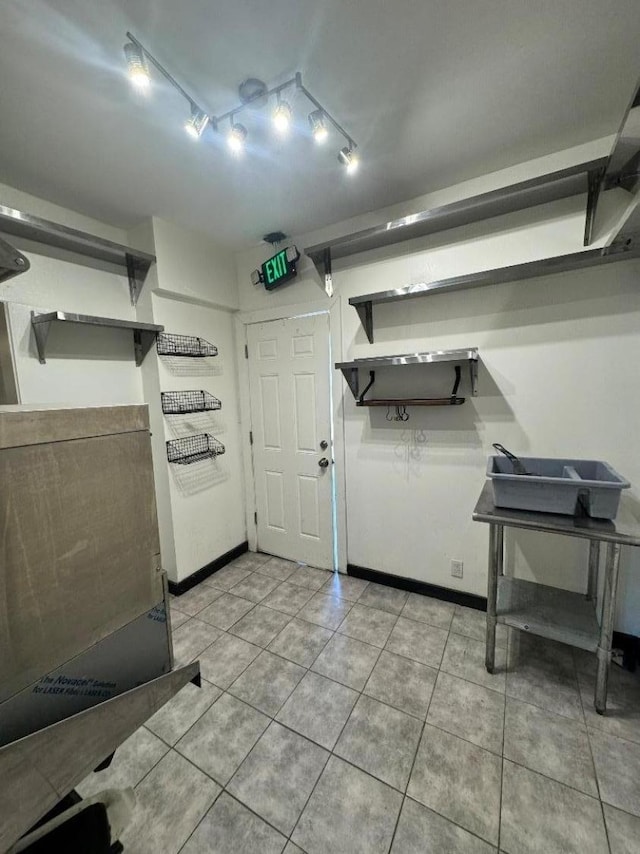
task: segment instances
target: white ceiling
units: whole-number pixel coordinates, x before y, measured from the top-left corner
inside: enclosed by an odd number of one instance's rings
[[[124,228],[154,214],[209,233],[218,240],[237,247],[254,244],[265,231],[303,232],[504,167],[615,132],[640,73],[638,0],[269,0],[2,0],[0,7],[0,181]],[[182,130],[187,106],[156,74],[150,97],[137,96],[128,83],[122,49],[129,28],[211,113],[223,113],[237,102],[237,84],[247,76],[258,76],[272,85],[300,70],[306,85],[358,142],[362,160],[358,175],[348,177],[335,158],[342,141],[333,135],[324,148],[315,148],[306,134],[307,103],[296,99],[301,130],[285,142],[277,141],[260,115],[246,119],[253,143],[242,159],[234,159],[211,133],[196,144]]]

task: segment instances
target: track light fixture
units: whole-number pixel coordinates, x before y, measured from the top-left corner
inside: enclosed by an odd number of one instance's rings
[[[243,151],[245,142],[247,135],[247,130],[243,124],[232,122],[228,135],[227,140],[229,147],[234,154],[239,154]]]
[[[323,110],[318,109],[309,114],[308,119],[312,135],[315,141],[320,144],[324,143],[328,137],[328,130]]]
[[[129,77],[134,86],[140,90],[147,90],[150,85],[150,77],[143,49],[138,45],[132,42],[128,42],[124,47],[125,56],[127,61]]]
[[[209,127],[216,132],[221,122],[229,122],[227,141],[230,149],[235,155],[243,152],[248,134],[247,128],[235,120],[236,115],[245,110],[261,109],[275,96],[276,104],[272,117],[274,127],[278,133],[284,136],[291,129],[293,122],[293,111],[290,102],[282,99],[282,92],[291,89],[304,97],[315,107],[308,117],[312,136],[317,143],[325,142],[328,138],[330,125],[348,144],[339,151],[338,160],[346,166],[348,173],[354,173],[358,164],[355,141],[311,93],[303,86],[301,74],[297,72],[294,77],[270,89],[260,80],[250,78],[239,86],[240,104],[222,115],[216,116],[201,108],[193,98],[159,62],[129,31],[124,49],[131,81],[140,90],[147,90],[151,82],[148,64],[152,65],[183,97],[190,105],[190,116],[185,122],[185,131],[195,139],[199,139]]]
[[[195,139],[199,139],[209,123],[209,116],[203,111],[196,106],[192,105],[190,118],[185,122],[185,129],[189,135]]]
[[[352,174],[356,172],[359,164],[359,158],[352,147],[348,147],[344,146],[340,151],[338,155],[338,159],[346,168],[348,174]]]
[[[286,134],[290,128],[292,117],[292,109],[286,101],[281,101],[278,97],[278,102],[273,115],[273,123],[276,130],[281,134]]]

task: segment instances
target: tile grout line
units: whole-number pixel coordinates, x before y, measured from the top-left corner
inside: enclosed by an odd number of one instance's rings
[[[437,670],[437,675],[429,699],[424,719],[422,723],[420,734],[413,757],[406,784],[404,788],[403,797],[394,828],[389,848],[390,852],[393,845],[405,803],[408,796],[407,794],[415,766],[416,759],[421,746],[431,705],[436,688],[439,675],[441,671],[441,667],[442,661],[451,630],[449,627],[443,648],[443,652]]]
[[[498,828],[497,849],[500,851],[502,828],[502,814],[504,790],[504,779],[505,757],[504,752],[506,727],[507,687],[507,678],[505,672],[505,689],[503,713],[503,724],[502,743],[500,767],[500,782],[499,799],[498,822]],[[511,633],[507,631],[507,643],[505,665],[505,669],[507,673],[509,668],[511,641]]]
[[[576,679],[581,706],[587,742],[592,765],[594,780],[595,780],[605,836],[609,852],[612,852],[608,829],[601,792],[599,776],[593,753],[593,749],[585,709],[585,705],[580,684],[580,679],[574,659],[574,665],[576,672]]]

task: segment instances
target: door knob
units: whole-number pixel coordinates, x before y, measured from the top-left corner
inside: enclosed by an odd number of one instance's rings
[[[328,467],[329,465],[329,461],[327,458],[323,457],[318,461],[318,465],[323,469]]]
[[[320,447],[322,450],[326,450],[328,447],[328,443],[326,440],[322,440],[320,443]]]

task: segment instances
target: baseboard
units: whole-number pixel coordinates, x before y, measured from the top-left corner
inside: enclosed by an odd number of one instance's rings
[[[415,579],[398,576],[348,563],[347,568],[347,574],[351,576],[412,592],[418,593],[478,610],[487,611],[487,598],[481,596],[435,585]]]
[[[203,581],[228,564],[248,551],[248,542],[245,541],[211,562],[204,567],[179,582],[168,581],[169,592],[175,596],[180,596]]]

